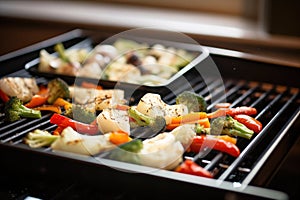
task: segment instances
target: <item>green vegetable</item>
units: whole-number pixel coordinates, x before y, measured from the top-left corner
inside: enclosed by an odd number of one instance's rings
[[[131,140],[131,141],[121,145],[117,148],[116,148],[110,153],[109,158],[115,160],[132,163],[139,164],[140,162],[138,154],[141,150],[143,148],[143,144],[142,140],[138,139],[133,139],[135,140]]]
[[[196,123],[195,126],[195,128],[194,129],[197,135],[205,134],[209,134],[210,132],[210,128],[204,128],[204,126],[200,124]]]
[[[56,44],[54,48],[57,53],[58,53],[60,58],[65,62],[70,62],[70,61],[66,54],[64,47],[62,43],[57,43],[59,44]]]
[[[130,107],[128,111],[129,116],[135,120],[135,123],[139,126],[148,126],[155,132],[159,132],[163,131],[166,126],[166,122],[164,117],[160,116],[155,117],[151,117],[143,114],[133,107]]]
[[[89,124],[95,120],[96,118],[96,117],[95,113],[90,111],[85,108],[84,108],[79,105],[77,105],[73,104],[69,109],[67,109],[65,114],[66,116],[75,120],[81,122],[88,124]]]
[[[48,132],[49,131],[45,131],[38,129],[37,129],[32,132],[29,132],[25,138],[24,137],[24,142],[30,146],[32,148],[37,148],[45,146],[50,146],[54,141],[60,137],[59,135],[53,135]]]
[[[249,139],[251,138],[254,132],[246,127],[246,126],[234,119],[230,116],[224,116],[216,118],[211,122],[211,127],[210,134],[215,135],[225,134],[231,136],[237,136]]]
[[[49,96],[47,100],[47,101],[49,104],[53,104],[57,98],[61,97],[62,98],[67,99],[65,98],[70,98],[70,93],[68,85],[66,82],[59,78],[57,78],[50,81],[49,80],[48,86],[49,92]]]
[[[22,101],[18,98],[14,96],[12,97],[11,97],[9,101],[5,103],[5,109],[4,107],[5,116],[5,120],[11,122],[13,122],[21,119],[21,117],[30,118],[41,118],[41,113],[39,110],[35,110],[28,108],[24,106]]]
[[[176,97],[176,104],[182,104],[187,106],[189,112],[206,112],[207,107],[207,103],[204,98],[200,95],[190,91],[184,91]]]

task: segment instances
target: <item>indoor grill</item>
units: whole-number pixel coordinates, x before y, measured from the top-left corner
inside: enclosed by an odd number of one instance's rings
[[[210,54],[210,59],[206,62],[214,62],[218,68],[223,80],[212,77],[208,77],[203,80],[202,76],[192,78],[186,77],[189,81],[189,86],[176,87],[176,91],[164,91],[162,98],[167,104],[175,104],[176,95],[183,91],[190,90],[202,95],[208,103],[208,111],[213,111],[215,104],[223,102],[231,102],[231,107],[248,106],[254,107],[258,110],[255,118],[263,124],[262,132],[253,135],[250,140],[239,138],[236,143],[242,153],[236,158],[213,149],[206,156],[197,158],[195,162],[214,174],[214,179],[209,179],[165,170],[153,169],[149,167],[107,159],[100,156],[79,156],[66,153],[54,152],[49,148],[32,149],[23,143],[24,136],[29,132],[38,129],[53,131],[57,126],[48,122],[53,113],[46,113],[39,119],[22,119],[12,123],[4,122],[4,113],[0,113],[0,140],[1,172],[8,183],[20,178],[24,181],[36,180],[31,189],[27,187],[27,193],[43,199],[64,199],[68,197],[76,200],[76,192],[80,191],[89,198],[99,198],[104,197],[116,199],[138,199],[142,196],[148,198],[162,197],[172,194],[182,198],[194,197],[196,193],[209,199],[288,199],[288,195],[281,191],[271,190],[266,187],[278,169],[281,163],[299,136],[300,120],[300,100],[299,96],[300,76],[300,68],[242,58],[228,55],[230,51],[208,47]],[[4,56],[1,61],[1,76],[35,77],[39,84],[46,84],[50,78],[35,74],[24,68],[25,65],[38,57],[40,49],[46,49],[53,52],[53,45],[61,41],[67,48],[91,39],[97,43],[104,37],[96,37],[94,32],[79,30],[75,30],[18,52]],[[142,93],[148,92],[147,87],[143,87],[138,91]],[[47,185],[42,185],[41,180],[49,180]],[[1,101],[0,110],[3,111],[4,105]],[[192,153],[183,155],[187,157],[193,157]],[[35,194],[35,191],[44,191],[44,193]],[[94,191],[102,191],[100,195]],[[104,165],[102,159],[106,160]],[[225,93],[221,92],[225,89]]]

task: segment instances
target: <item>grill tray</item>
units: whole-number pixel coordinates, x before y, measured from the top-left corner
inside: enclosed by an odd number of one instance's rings
[[[184,197],[191,196],[202,188],[207,196],[222,198],[227,195],[236,195],[243,197],[281,199],[288,198],[284,193],[254,186],[265,186],[272,175],[276,171],[276,167],[288,151],[298,136],[295,130],[299,129],[299,83],[295,83],[295,79],[283,80],[288,76],[299,76],[299,69],[291,68],[235,58],[222,55],[211,54],[212,58],[219,68],[225,84],[226,96],[219,93],[222,81],[212,77],[204,83],[201,79],[196,79],[190,82],[193,90],[203,95],[208,100],[210,107],[207,109],[212,109],[214,104],[224,101],[232,102],[234,107],[243,105],[256,107],[258,111],[256,118],[262,122],[264,128],[261,133],[250,140],[239,139],[237,144],[242,152],[240,156],[235,159],[225,154],[213,151],[202,159],[196,160],[199,164],[209,170],[216,171],[215,180],[208,180],[203,178],[162,170],[154,170],[147,167],[109,160],[104,161],[110,165],[103,165],[98,161],[104,158],[78,156],[62,153],[53,152],[49,149],[42,149],[34,150],[21,143],[22,139],[26,133],[37,128],[52,130],[56,127],[48,122],[51,114],[46,114],[39,120],[23,119],[10,125],[3,122],[3,116],[1,116],[0,137],[1,158],[5,161],[1,166],[6,171],[27,177],[24,172],[50,177],[58,173],[71,180],[83,180],[93,183],[99,184],[99,179],[107,184],[103,187],[107,189],[119,186],[138,193],[143,193],[147,191],[159,191],[166,194],[173,191],[177,191]],[[267,70],[271,67],[276,77],[281,75],[280,79],[266,81],[258,76],[253,76],[253,72]],[[13,73],[7,73],[2,75],[29,77],[33,76],[22,68]],[[175,94],[171,93],[162,98],[168,103],[174,103]],[[44,83],[48,80],[43,77],[37,77],[38,83]],[[177,92],[183,91],[190,88],[180,87]],[[67,41],[74,40],[74,32]],[[76,37],[83,36],[81,31]],[[212,91],[209,97],[208,88]],[[250,67],[252,73],[247,73]],[[23,168],[20,170],[20,163]]]

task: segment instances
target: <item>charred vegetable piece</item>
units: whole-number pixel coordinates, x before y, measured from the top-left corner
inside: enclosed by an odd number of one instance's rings
[[[38,129],[37,129],[32,132],[29,132],[24,139],[24,142],[30,146],[32,148],[38,148],[46,146],[50,146],[54,141],[60,137],[59,135],[53,135],[51,134],[47,131],[42,130]]]
[[[130,117],[135,121],[137,125],[142,126],[149,126],[153,131],[154,132],[158,132],[156,133],[163,131],[166,125],[166,121],[165,121],[164,117],[160,116],[155,117],[151,117],[143,114],[133,107],[130,107],[128,111]]]
[[[180,165],[175,169],[176,172],[188,174],[204,177],[211,178],[213,178],[213,176],[210,172],[203,168],[199,165],[193,161],[188,159],[187,159]]]
[[[61,112],[62,112],[60,107],[59,106],[49,105],[44,105],[42,106],[41,106],[33,108],[34,110],[45,111],[55,112],[56,113],[61,114]]]
[[[262,126],[261,122],[250,116],[242,114],[238,115],[235,115],[234,118],[236,120],[243,124],[247,127],[252,130],[256,133],[258,133],[262,130]]]
[[[18,98],[14,96],[15,97],[11,97],[9,101],[5,103],[5,109],[4,107],[5,116],[5,120],[11,122],[13,122],[21,119],[21,117],[30,118],[41,118],[41,113],[40,111],[31,109],[24,106],[22,101]]]
[[[70,93],[68,84],[66,82],[59,78],[58,78],[51,80],[48,84],[49,93],[49,97],[48,97],[47,101],[49,104],[53,104],[54,103],[56,99],[60,97],[65,99],[66,98],[70,98]]]
[[[78,105],[73,104],[69,109],[67,109],[65,114],[66,116],[71,118],[77,121],[89,124],[95,120],[96,118],[96,114],[93,112],[82,107]]]
[[[208,148],[217,150],[228,154],[234,157],[235,157],[239,156],[240,152],[239,148],[234,144],[232,142],[228,142],[224,140],[218,138],[207,136],[202,136],[195,136],[190,146],[190,151],[197,153],[203,148],[208,147]]]
[[[248,139],[250,139],[255,131],[251,130],[241,123],[234,119],[230,116],[223,116],[221,117],[215,118],[211,123],[211,127],[210,134],[215,135],[225,134],[225,135],[242,137]]]
[[[179,94],[176,98],[176,104],[182,104],[187,106],[189,112],[197,112],[201,111],[205,112],[207,109],[207,104],[205,100],[201,95],[194,93],[196,92],[186,91],[182,92],[184,93]]]
[[[65,110],[71,109],[72,105],[73,104],[64,99],[59,97],[60,98],[57,98],[53,104],[54,105],[64,107]]]

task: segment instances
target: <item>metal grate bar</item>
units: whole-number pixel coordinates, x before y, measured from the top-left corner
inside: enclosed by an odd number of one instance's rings
[[[246,157],[249,153],[255,149],[255,148],[266,134],[267,134],[267,130],[271,128],[271,126],[273,126],[290,104],[295,100],[298,95],[298,93],[296,93],[286,102],[272,119],[264,128],[259,134],[254,137],[254,138],[234,161],[228,168],[219,178],[219,180],[224,180],[230,176],[237,167]],[[278,101],[281,97],[282,98],[283,93],[280,93],[274,100],[267,106],[269,110],[270,109],[271,105],[275,105],[273,104]],[[263,112],[266,112],[266,110],[263,110]]]
[[[235,93],[242,87],[243,87],[244,83],[238,83],[237,85],[232,88],[227,92],[221,96],[217,99],[212,102],[207,108],[209,110],[211,110],[216,104],[226,100],[226,96],[227,97]],[[228,87],[225,83],[225,88],[227,89]],[[221,90],[220,92],[222,92]]]
[[[256,87],[251,88],[241,96],[232,103],[231,104],[230,108],[231,107],[235,107],[239,104],[245,99],[251,95],[257,90],[258,90],[259,86],[254,86]]]
[[[34,129],[39,128],[44,125],[48,125],[49,124],[49,120],[48,119],[50,118],[51,114],[46,114],[48,115],[45,115],[41,118],[36,120],[28,121],[29,120],[24,120],[26,123],[20,126],[17,126],[13,129],[9,131],[8,131],[1,135],[1,142],[4,143],[8,142],[14,139],[15,138],[19,137],[24,134],[28,133],[29,131]],[[6,136],[10,136],[6,138],[5,138]],[[18,131],[22,130],[21,131],[21,132]]]

